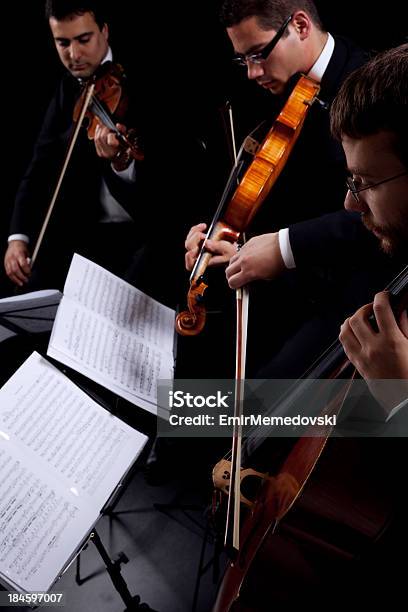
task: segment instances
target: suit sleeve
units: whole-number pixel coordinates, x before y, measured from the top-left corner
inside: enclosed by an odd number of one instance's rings
[[[32,159],[20,183],[16,196],[10,227],[10,234],[21,233],[28,235],[31,242],[38,233],[55,186],[55,179],[58,175],[66,148],[68,136],[72,123],[72,111],[67,115],[64,111],[62,100],[62,83],[61,83],[49,105],[38,137],[34,147]]]
[[[300,268],[308,266],[318,266],[324,264],[341,264],[347,261],[354,261],[357,257],[361,260],[368,260],[374,254],[378,254],[379,248],[377,239],[365,228],[358,213],[349,212],[342,210],[313,219],[294,224],[289,227],[289,238],[296,266]]]

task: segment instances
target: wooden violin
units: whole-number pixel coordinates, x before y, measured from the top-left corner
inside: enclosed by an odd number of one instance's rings
[[[123,120],[128,110],[129,100],[124,86],[125,74],[122,66],[112,62],[106,62],[101,65],[92,78],[86,81],[83,91],[74,108],[73,116],[74,122],[78,122],[90,86],[93,86],[93,91],[85,113],[84,121],[90,141],[94,139],[97,125],[101,124],[107,126],[117,137],[125,149],[129,151],[130,157],[137,160],[144,160],[143,152],[138,144],[138,140],[134,129],[130,129],[125,135],[117,128],[116,123]]]
[[[92,77],[84,82],[83,90],[75,105],[73,113],[74,128],[68,144],[67,151],[57,183],[36,243],[31,258],[31,266],[34,265],[63,182],[79,134],[86,118],[87,124],[87,131],[89,139],[94,139],[96,127],[99,123],[107,126],[116,135],[122,146],[118,156],[118,165],[126,167],[131,159],[144,160],[144,155],[139,145],[135,130],[129,130],[125,135],[117,128],[114,118],[118,121],[124,117],[128,107],[128,98],[123,87],[124,71],[120,65],[105,61],[98,69]]]
[[[307,76],[301,76],[282,110],[265,138],[256,151],[252,161],[230,200],[224,195],[209,228],[206,239],[236,242],[249,225],[257,211],[268,195],[283,169],[300,133],[310,107],[316,99],[320,89],[319,84]],[[182,335],[195,335],[201,332],[205,324],[206,314],[203,298],[207,286],[204,281],[204,274],[212,255],[205,249],[205,240],[190,276],[190,286],[187,297],[188,310],[180,312],[176,319],[176,330]]]

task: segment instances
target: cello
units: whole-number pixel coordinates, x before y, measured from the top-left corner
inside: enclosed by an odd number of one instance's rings
[[[254,158],[239,183],[230,200],[228,187],[225,191],[207,233],[206,239],[236,242],[247,228],[258,210],[270,192],[284,167],[299,136],[310,107],[317,99],[320,88],[319,84],[309,77],[303,75],[299,79],[282,110],[263,141],[258,147],[251,142]],[[179,313],[176,318],[176,330],[180,335],[191,336],[199,334],[205,326],[206,312],[203,302],[204,293],[207,287],[204,281],[204,274],[212,255],[205,250],[205,240],[190,276],[190,286],[187,297],[188,309]],[[227,185],[234,185],[242,168],[242,163],[235,166]]]
[[[241,528],[235,518],[226,517],[239,531],[239,549],[227,540],[226,545],[232,553],[232,558],[221,584],[213,612],[268,610],[254,606],[252,599],[257,573],[264,571],[275,554],[274,562],[279,561],[277,546],[290,555],[299,550],[292,543],[299,540],[306,559],[323,552],[324,561],[318,561],[324,566],[334,561],[334,567],[343,567],[364,550],[368,555],[373,541],[380,538],[394,514],[394,502],[400,492],[388,475],[382,480],[374,473],[370,479],[367,473],[363,473],[364,478],[357,483],[349,478],[361,458],[360,451],[352,444],[353,440],[340,440],[342,456],[337,458],[335,466],[327,460],[328,439],[333,430],[331,425],[316,433],[307,430],[294,444],[290,452],[275,470],[260,471],[249,466],[238,466],[234,475],[234,456],[222,459],[214,468],[213,476],[215,487],[229,496],[229,510],[237,505],[230,501],[233,494],[240,496],[247,509]],[[341,379],[336,392],[325,406],[321,414],[340,415],[354,376],[355,370],[345,355],[340,342],[336,341],[325,352],[270,410],[274,413],[287,414],[291,407],[300,405],[312,383],[317,379]],[[390,302],[396,315],[408,307],[408,266],[386,287],[390,293]],[[254,500],[249,500],[240,490],[247,477],[259,479],[259,490]],[[252,454],[260,443],[254,435]],[[241,591],[247,591],[247,598],[241,601]],[[316,524],[310,528],[312,518],[317,518]],[[310,570],[305,561],[305,577]],[[285,588],[293,588],[290,579]],[[371,320],[374,329],[376,324],[373,314]],[[298,559],[301,568],[305,559]],[[335,534],[329,538],[333,525]],[[290,566],[285,570],[290,577]],[[308,578],[316,579],[311,572]]]

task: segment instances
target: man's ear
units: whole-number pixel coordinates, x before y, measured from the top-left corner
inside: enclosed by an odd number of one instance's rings
[[[310,17],[303,11],[298,11],[294,13],[291,23],[297,35],[301,41],[305,40],[310,35],[312,24]]]
[[[105,23],[102,28],[102,33],[107,41],[109,38],[109,28],[107,24]]]

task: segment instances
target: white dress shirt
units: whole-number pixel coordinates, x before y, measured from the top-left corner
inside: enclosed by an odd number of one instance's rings
[[[332,56],[334,50],[335,42],[333,36],[328,32],[328,37],[325,45],[319,57],[308,73],[309,76],[318,82],[320,82],[326,70]],[[296,267],[289,237],[289,228],[285,228],[280,230],[278,235],[281,254],[286,268],[293,269]]]

